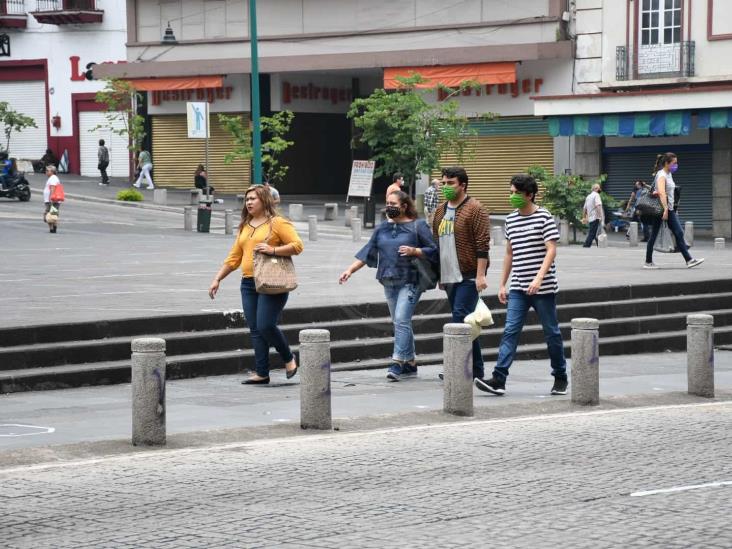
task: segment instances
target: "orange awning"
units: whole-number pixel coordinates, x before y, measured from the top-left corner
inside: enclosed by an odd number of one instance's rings
[[[178,90],[211,88],[223,88],[223,76],[198,76],[196,77],[181,77],[134,79],[129,79],[128,81],[137,91],[157,91]]]
[[[424,78],[425,82],[416,85],[415,88],[428,89],[434,88],[440,85],[453,88],[458,88],[462,82],[471,81],[481,84],[506,84],[516,82],[516,62],[497,62],[495,63],[486,63],[421,67],[396,67],[384,69],[384,89],[396,89],[402,86],[395,78],[400,77],[408,77],[416,73]]]

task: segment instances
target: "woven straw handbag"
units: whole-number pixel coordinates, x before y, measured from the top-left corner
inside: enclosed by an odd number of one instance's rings
[[[256,292],[262,294],[273,295],[285,293],[292,291],[297,288],[297,279],[294,264],[291,257],[287,256],[272,256],[256,252],[254,254],[254,279]],[[268,243],[272,230],[270,221],[270,227],[268,235],[264,242]]]

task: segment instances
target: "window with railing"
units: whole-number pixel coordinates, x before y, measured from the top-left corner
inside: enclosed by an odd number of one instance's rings
[[[37,0],[37,11],[40,12],[52,11],[73,10],[92,11],[96,10],[96,0]]]
[[[26,11],[25,8],[25,4],[24,0],[0,0],[0,16],[7,15],[25,15]]]
[[[679,72],[682,51],[681,42],[681,0],[642,0],[641,6],[640,29],[640,41],[637,52],[637,75],[667,73]]]
[[[646,78],[680,77],[689,77],[695,75],[695,41],[684,41],[673,44],[639,46],[637,55],[632,48],[619,45],[616,49],[616,80],[620,81]]]

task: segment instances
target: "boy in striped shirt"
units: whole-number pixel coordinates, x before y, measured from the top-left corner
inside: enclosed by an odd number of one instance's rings
[[[562,337],[559,329],[555,297],[558,290],[555,264],[556,248],[559,234],[551,213],[533,203],[539,188],[534,178],[526,174],[517,174],[511,180],[510,204],[517,209],[507,216],[505,224],[506,250],[498,296],[500,302],[507,305],[506,322],[499,349],[498,360],[491,379],[475,379],[475,384],[479,390],[498,395],[505,395],[505,384],[529,308],[534,308],[541,322],[550,358],[554,382],[551,395],[563,395],[567,393],[568,382]],[[509,291],[505,288],[511,274]]]

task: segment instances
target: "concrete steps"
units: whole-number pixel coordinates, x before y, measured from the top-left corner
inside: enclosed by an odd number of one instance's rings
[[[237,373],[253,368],[254,359],[248,331],[239,312],[226,313],[17,328],[0,330],[0,393],[129,382],[130,376],[130,340],[140,336],[163,337],[167,343],[168,377],[172,379]],[[642,286],[566,291],[559,295],[558,317],[569,355],[570,318],[591,317],[600,319],[601,354],[626,354],[684,350],[686,314],[704,311],[715,316],[715,344],[732,344],[732,293],[732,280],[660,286]],[[376,303],[345,307],[319,307],[285,310],[281,327],[290,343],[297,343],[299,330],[307,328],[328,328],[331,332],[331,355],[334,371],[387,367],[392,348],[392,329],[385,303]],[[435,364],[441,362],[442,326],[451,320],[445,299],[428,299],[441,294],[433,292],[420,304],[414,320],[419,364]],[[531,312],[520,341],[519,358],[547,358],[541,326]],[[481,341],[487,363],[495,360],[505,320],[505,309],[492,297],[487,299],[497,325],[482,332]],[[272,366],[281,366],[281,361],[273,354]]]

